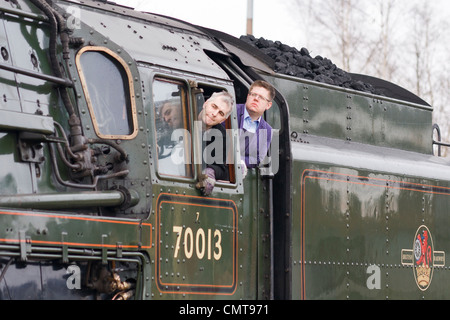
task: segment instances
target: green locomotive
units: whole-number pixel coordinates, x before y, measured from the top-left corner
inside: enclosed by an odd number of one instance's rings
[[[4,0],[0,5],[2,22],[0,26],[0,143],[1,147],[0,164],[0,298],[5,299],[257,299],[397,299],[448,298],[446,283],[450,278],[445,258],[450,249],[448,235],[450,199],[450,173],[448,160],[433,155],[432,107],[407,92],[403,99],[363,92],[276,73],[268,58],[244,41],[176,20],[103,1],[83,0]],[[230,179],[218,181],[211,196],[203,196],[195,186],[203,168],[201,148],[194,122],[203,102],[215,91],[228,91],[240,103],[244,103],[251,83],[257,79],[267,80],[278,90],[272,108],[264,115],[275,131],[268,162],[244,174],[240,162],[238,127],[235,110],[226,123]],[[167,153],[177,148],[160,119],[166,103],[177,105],[182,114],[180,124],[183,134],[177,141],[191,147],[185,157],[177,166],[167,162]],[[390,89],[399,88],[375,79]]]

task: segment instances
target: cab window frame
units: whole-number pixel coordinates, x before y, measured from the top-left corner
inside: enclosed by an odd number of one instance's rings
[[[155,159],[155,172],[158,177],[163,180],[171,180],[191,182],[196,180],[201,172],[196,164],[196,158],[198,155],[197,143],[195,137],[195,123],[197,115],[204,106],[197,105],[194,95],[195,88],[192,87],[192,83],[198,83],[198,88],[206,91],[202,93],[205,102],[213,92],[228,91],[225,86],[217,86],[213,84],[205,82],[197,82],[189,78],[179,77],[162,73],[155,73],[150,82],[151,87],[154,118],[152,122],[153,129],[155,150],[156,154]],[[155,101],[155,87],[154,85],[155,81],[162,81],[176,83],[183,86],[186,91],[186,104],[184,107],[184,112],[190,119],[184,119],[184,129],[190,133],[190,155],[192,175],[188,176],[176,175],[167,174],[159,170],[158,141],[156,119],[159,115]],[[227,164],[229,171],[229,181],[218,180],[217,184],[226,188],[233,188],[237,186],[235,169],[237,166],[233,163]],[[229,157],[232,152],[232,159],[236,157],[233,146],[237,145],[235,140],[232,136],[228,138],[232,146],[228,152]],[[228,129],[232,129],[232,116],[231,114],[224,124],[227,131],[227,137],[229,134]]]
[[[194,162],[194,152],[192,147],[193,143],[192,134],[192,108],[190,98],[190,88],[185,79],[173,77],[169,77],[165,75],[161,75],[157,74],[152,78],[151,83],[152,101],[154,112],[154,119],[152,119],[152,123],[156,156],[156,173],[159,178],[165,180],[172,180],[193,181],[196,177]],[[182,121],[183,126],[176,129],[183,129],[189,132],[189,141],[186,140],[187,136],[184,136],[183,147],[190,146],[190,152],[188,154],[190,158],[190,162],[184,164],[185,175],[179,175],[175,173],[164,172],[161,170],[160,155],[159,156],[160,149],[159,142],[157,121],[161,116],[159,108],[162,108],[164,104],[158,105],[167,100],[168,99],[155,100],[155,81],[177,85],[180,86],[184,92],[182,97],[180,97],[180,110],[182,111],[183,117]],[[186,150],[184,150],[184,155],[186,155]]]
[[[110,49],[105,47],[97,46],[86,46],[79,50],[76,56],[75,60],[83,91],[85,95],[87,105],[94,129],[97,136],[102,139],[113,140],[117,139],[124,140],[132,140],[138,135],[138,124],[135,91],[133,77],[132,73],[128,65],[122,57]],[[87,52],[94,52],[101,53],[112,62],[116,62],[116,66],[122,67],[124,69],[118,71],[122,74],[120,75],[125,75],[126,79],[122,78],[123,83],[127,85],[124,88],[124,97],[127,102],[126,106],[127,122],[130,129],[128,134],[113,133],[109,134],[102,133],[99,124],[96,113],[97,107],[93,105],[92,99],[90,94],[85,73],[83,70],[81,61],[82,55]]]
[[[223,123],[227,136],[227,143],[229,143],[227,150],[227,161],[230,160],[230,163],[227,162],[226,164],[228,168],[229,179],[225,181],[226,180],[221,180],[215,181],[219,186],[228,187],[236,187],[237,183],[237,179],[236,170],[237,166],[236,162],[237,156],[235,151],[234,151],[237,146],[237,142],[235,141],[233,132],[238,129],[233,127],[233,122],[232,118],[236,108],[236,102],[232,107],[232,111],[228,118]],[[204,82],[198,82],[198,87],[204,91],[204,100],[206,101],[214,92],[218,92],[225,91],[230,92],[226,87],[214,85],[210,83]],[[203,106],[196,106],[200,109],[195,112],[199,113]]]

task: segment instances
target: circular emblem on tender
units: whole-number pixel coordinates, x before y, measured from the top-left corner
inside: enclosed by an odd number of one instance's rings
[[[433,272],[435,268],[445,267],[445,251],[435,251],[431,232],[424,224],[417,229],[414,239],[412,248],[402,249],[401,252],[401,262],[403,266],[408,266],[412,267],[417,286],[420,290],[425,291],[429,288],[432,280]]]
[[[430,231],[426,226],[421,226],[416,232],[413,251],[414,251],[414,273],[417,284],[420,290],[424,291],[427,290],[431,283],[433,272],[433,243]]]

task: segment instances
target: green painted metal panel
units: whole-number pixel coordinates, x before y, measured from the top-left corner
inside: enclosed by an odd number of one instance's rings
[[[20,244],[25,242],[31,245],[31,250],[33,246],[53,246],[60,247],[64,245],[70,247],[80,248],[111,249],[117,249],[119,246],[127,250],[136,250],[140,249],[151,248],[152,244],[152,237],[151,224],[143,223],[139,221],[128,219],[119,219],[88,216],[77,216],[66,214],[39,212],[15,211],[2,210],[0,213],[4,227],[1,231],[0,238],[3,244]],[[141,239],[141,234],[140,230],[143,230]]]
[[[340,166],[316,162],[296,162],[293,172],[298,176],[294,204],[293,255],[293,297],[301,299],[440,299],[445,296],[446,289],[442,282],[449,277],[444,266],[445,257],[448,250],[448,237],[445,226],[450,222],[447,213],[450,202],[449,184],[434,178],[432,166],[422,172],[423,178],[392,173],[389,167],[377,172],[358,164],[361,168],[356,169],[355,162]],[[417,250],[416,241],[417,233],[421,226],[426,226],[434,244],[428,249],[433,259],[431,265],[432,276],[426,279],[427,287],[422,286],[418,280],[421,270],[412,258]],[[377,288],[373,288],[368,282],[372,274],[371,268],[378,268]],[[304,154],[310,148],[304,147]],[[445,168],[437,166],[437,171]]]
[[[0,131],[19,131],[36,132],[45,134],[49,135],[54,133],[54,129],[53,120],[51,117],[46,117],[33,114],[29,114],[9,111],[5,110],[0,110]]]
[[[340,88],[291,77],[277,75],[264,77],[276,86],[285,97],[289,105],[290,115],[290,130],[307,142],[309,136],[319,136],[347,141],[374,145],[430,154],[432,153],[432,128],[430,124],[432,120],[432,108],[424,106],[411,104],[378,96],[369,95],[350,90]]]

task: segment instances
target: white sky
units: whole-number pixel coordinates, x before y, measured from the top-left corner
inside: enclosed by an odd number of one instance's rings
[[[246,34],[247,8],[247,0],[229,0],[222,2],[215,0],[112,0],[113,2],[132,7],[139,11],[145,11],[169,16],[189,22],[194,24],[224,32],[234,36],[239,37]],[[295,35],[292,35],[292,29],[286,33],[291,21],[289,18],[288,7],[285,1],[263,0],[254,0],[254,16],[253,33],[257,38],[262,37],[272,40],[278,40],[292,46],[296,44],[290,39],[295,39]]]
[[[145,11],[169,16],[189,22],[198,25],[218,30],[232,35],[238,37],[246,34],[247,6],[247,0],[229,0],[222,2],[215,0],[111,0],[111,1],[134,8],[140,11]],[[292,6],[289,6],[290,1],[262,0],[253,0],[254,4],[253,21],[253,33],[257,38],[262,37],[274,41],[278,40],[288,45],[300,48],[304,46],[308,47],[305,37],[301,30],[299,21],[294,20],[300,18],[296,14],[292,12]],[[439,14],[450,17],[450,1],[446,0],[430,0],[429,4],[433,5]],[[420,2],[425,0],[416,0]]]

